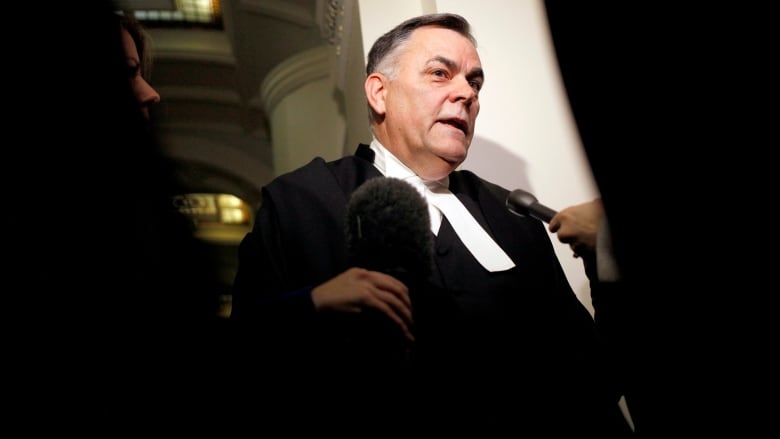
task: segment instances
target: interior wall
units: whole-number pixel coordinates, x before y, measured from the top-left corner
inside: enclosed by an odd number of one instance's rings
[[[333,160],[342,156],[342,146],[344,142],[345,122],[332,93],[332,83],[327,77],[304,85],[286,96],[276,107],[270,117],[272,127],[276,128],[273,132],[273,162],[276,175],[291,171],[310,162],[314,157],[319,156],[327,160]]]
[[[333,55],[329,47],[324,46],[301,53],[286,60],[278,65],[263,82],[261,89],[264,105],[269,116],[269,122],[273,152],[273,167],[275,176],[291,171],[310,162],[316,156],[332,161],[342,156],[346,130],[346,122],[341,102],[334,91],[334,80],[331,67],[331,59]]]

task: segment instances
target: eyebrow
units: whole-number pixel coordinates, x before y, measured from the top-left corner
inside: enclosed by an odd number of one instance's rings
[[[428,61],[428,64],[435,62],[442,63],[450,69],[454,70],[456,67],[456,63],[452,60],[445,57],[439,55],[434,57]],[[484,80],[484,72],[481,67],[477,67],[468,72],[465,76],[469,79],[474,79],[476,78]]]

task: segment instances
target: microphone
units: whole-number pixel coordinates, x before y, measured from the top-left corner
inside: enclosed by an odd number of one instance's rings
[[[509,211],[520,216],[530,216],[538,220],[548,223],[556,213],[558,212],[537,202],[537,198],[533,194],[521,189],[515,189],[508,194],[506,201],[506,205]]]
[[[376,177],[368,180],[353,192],[347,205],[346,222],[346,239],[348,260],[350,264],[372,270],[384,272],[397,278],[408,285],[426,279],[433,271],[433,235],[430,229],[430,222],[427,202],[414,186],[400,179],[391,177]]]
[[[414,186],[398,178],[378,177],[366,181],[353,192],[348,203],[345,225],[348,264],[388,274],[404,283],[409,289],[415,315],[417,314],[420,297],[427,288],[427,280],[434,267],[434,239],[431,230],[427,202]],[[358,360],[371,367],[395,367],[404,368],[412,358],[412,345],[404,338],[396,324],[378,310],[369,309],[349,317],[349,347]],[[418,340],[418,327],[414,331]]]

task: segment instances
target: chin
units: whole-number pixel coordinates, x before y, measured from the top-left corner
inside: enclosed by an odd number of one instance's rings
[[[449,153],[440,155],[440,157],[450,165],[453,169],[457,167],[467,158],[468,148],[460,146],[457,150],[450,150]]]
[[[438,166],[434,169],[431,170],[431,178],[428,179],[438,180],[445,177],[455,170],[461,165],[465,158],[465,155],[462,159],[454,160],[450,158],[446,158],[440,157],[441,159],[440,166]]]

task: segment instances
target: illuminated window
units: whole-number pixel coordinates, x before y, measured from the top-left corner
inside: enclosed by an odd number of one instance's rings
[[[194,221],[196,225],[208,224],[209,223],[227,225],[247,225],[251,223],[251,208],[240,198],[230,194],[200,193],[190,193],[177,196],[173,198],[174,206],[182,213],[187,215]]]
[[[145,27],[198,27],[223,29],[222,15],[221,10],[220,0],[173,0],[174,8],[170,9],[133,10],[132,13],[137,20],[144,24]]]

